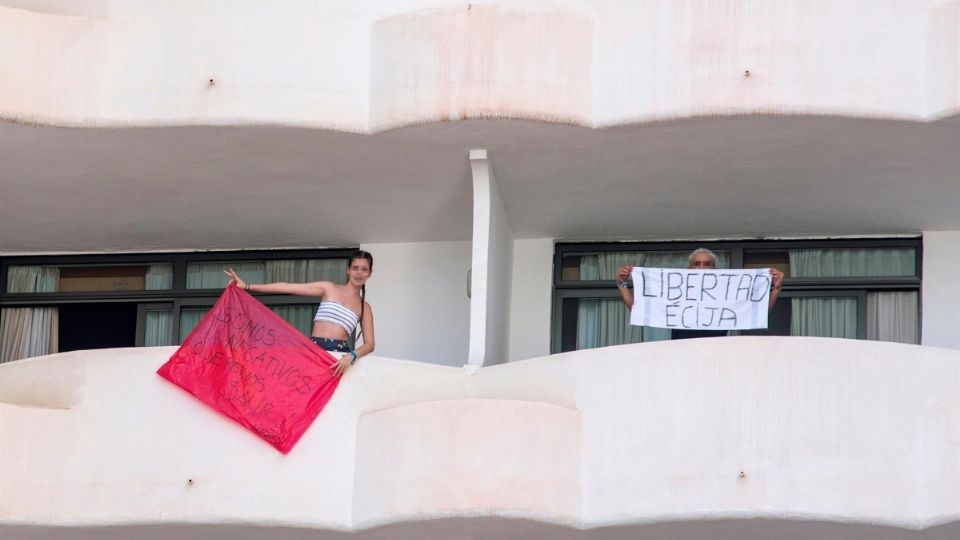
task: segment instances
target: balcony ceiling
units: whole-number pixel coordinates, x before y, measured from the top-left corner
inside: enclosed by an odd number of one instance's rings
[[[113,128],[55,128],[0,122],[0,251],[11,253],[306,247],[382,242],[469,240],[471,233],[471,183],[468,154],[471,148],[488,148],[516,238],[549,237],[573,240],[616,239],[674,239],[911,234],[926,230],[960,230],[960,116],[929,123],[808,116],[711,117],[595,129],[557,124],[510,120],[449,122],[406,127],[372,135],[275,126]]]

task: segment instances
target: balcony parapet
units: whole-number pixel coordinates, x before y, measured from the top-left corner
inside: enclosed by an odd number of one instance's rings
[[[485,368],[475,371],[369,356],[351,370],[326,408],[293,451],[286,456],[153,374],[174,348],[122,349],[68,353],[0,365],[0,533],[18,539],[53,525],[89,530],[201,525],[252,538],[265,526],[348,532],[363,538],[383,529],[421,533],[438,527],[466,535],[459,520],[477,518],[479,530],[502,530],[505,520],[522,519],[531,530],[573,538],[600,527],[627,531],[756,527],[772,531],[823,527],[838,537],[878,529],[893,538],[913,538],[915,534],[960,530],[960,350],[835,339],[738,337],[641,344],[568,353]]]

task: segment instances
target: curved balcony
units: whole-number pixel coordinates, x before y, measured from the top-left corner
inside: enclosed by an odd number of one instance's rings
[[[73,126],[279,124],[373,133],[397,126],[465,118],[525,118],[599,127],[641,121],[707,115],[778,113],[931,120],[955,113],[960,105],[960,9],[957,2],[894,2],[879,9],[869,0],[826,2],[732,0],[694,3],[653,0],[629,4],[561,0],[458,4],[420,0],[363,3],[313,2],[248,2],[235,11],[211,1],[150,3],[103,0],[79,3],[6,0],[0,3],[0,117],[26,122]]]
[[[9,540],[41,535],[79,538],[232,537],[332,538],[521,536],[535,538],[687,537],[946,538],[960,535],[960,351],[852,340],[740,337],[633,345],[563,354],[471,371],[382,358],[365,358],[347,377],[319,418],[287,457],[153,374],[174,348],[83,351],[0,365],[0,534]]]

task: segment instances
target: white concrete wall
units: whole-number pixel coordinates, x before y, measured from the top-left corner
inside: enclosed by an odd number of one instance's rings
[[[512,292],[510,300],[510,361],[550,355],[551,310],[552,306],[554,240],[548,239],[514,239],[512,286]]]
[[[438,364],[461,365],[467,356],[470,302],[467,296],[467,273],[470,266],[471,242],[428,242],[413,243],[362,244],[360,248],[372,253],[374,257],[374,272],[367,286],[367,298],[375,312],[376,355],[408,359]]]
[[[960,349],[960,316],[957,311],[960,306],[960,288],[957,281],[960,276],[960,231],[927,231],[923,233],[922,290],[921,341],[923,345]]]
[[[475,366],[489,365],[507,362],[509,358],[510,308],[513,246],[513,237],[508,217],[493,170],[492,161],[484,149],[470,150],[470,162],[473,180],[473,237],[470,321],[470,339],[468,357],[468,364]]]
[[[5,539],[36,538],[41,525],[216,524],[234,532],[255,524],[354,531],[358,538],[384,537],[369,526],[437,517],[487,516],[449,539],[481,537],[497,518],[518,517],[575,527],[531,528],[534,538],[585,538],[596,527],[615,527],[609,538],[630,538],[631,527],[654,523],[667,528],[646,537],[670,537],[671,522],[685,538],[738,538],[706,534],[711,520],[734,517],[751,521],[751,538],[919,538],[917,530],[953,523],[936,537],[954,538],[960,524],[960,466],[956,445],[960,435],[960,350],[840,339],[772,337],[734,337],[631,345],[550,356],[467,372],[462,369],[371,356],[349,371],[326,408],[287,456],[157,376],[154,371],[176,350],[172,347],[82,351],[0,365],[0,535]],[[789,535],[777,528],[798,522],[847,524],[846,535]],[[423,537],[430,520],[407,524],[405,538]],[[903,529],[874,536],[859,528],[875,524]],[[256,530],[230,538],[256,538]],[[68,364],[72,378],[60,376]]]
[[[0,6],[0,54],[4,75],[0,117],[68,125],[113,125],[279,123],[365,132],[403,124],[474,117],[523,117],[603,126],[640,120],[715,114],[774,112],[931,119],[956,111],[960,102],[960,24],[956,0],[891,0],[879,8],[873,0],[681,0],[563,0],[454,2],[446,0],[385,0],[374,2],[285,1],[282,10],[267,2],[245,2],[240,6],[218,0],[173,0],[160,3],[141,0],[86,1],[78,8],[50,9],[51,2],[38,0],[38,12]]]
[[[543,513],[561,519],[579,514],[581,503],[580,460],[581,414],[575,409],[548,403],[520,400],[463,399],[432,401],[388,408],[363,415],[358,422],[357,435],[356,497],[352,517],[357,522],[374,522],[395,513],[447,515],[474,511],[479,500],[487,511]],[[438,429],[422,430],[423,418],[436,418]],[[512,494],[504,496],[502,486],[511,486]],[[497,445],[489,444],[492,433],[501,442]]]
[[[932,116],[941,114],[945,111],[955,111],[960,104],[960,1],[953,0],[943,2],[930,8],[928,18],[928,36],[927,49],[928,53],[926,69],[927,86],[927,99],[926,114]],[[953,81],[951,85],[951,74]]]
[[[511,303],[514,242],[512,230],[502,196],[495,175],[490,175],[490,235],[489,248],[487,302],[486,358],[484,365],[503,364],[509,360]]]
[[[212,124],[274,121],[351,130],[367,122],[370,25],[370,19],[326,3],[292,2],[280,9],[269,3],[245,2],[242,9],[220,2],[170,2],[162,6],[136,0],[110,3],[108,16],[63,16],[0,8],[0,54],[7,74],[0,100],[0,116],[77,125],[104,124]]]
[[[592,110],[592,84],[593,22],[591,16],[579,12],[505,3],[504,5],[464,4],[407,13],[375,22],[372,33],[370,129],[374,131],[431,119],[456,119],[491,115],[532,117],[589,124]]]
[[[621,123],[625,118],[644,119],[751,111],[788,112],[911,118],[933,117],[958,109],[955,87],[958,76],[956,29],[960,21],[950,13],[949,3],[936,0],[896,0],[884,3],[882,8],[868,0],[792,0],[771,2],[764,0],[667,1],[657,0],[619,0],[597,4],[596,124]],[[944,43],[951,39],[954,52]]]

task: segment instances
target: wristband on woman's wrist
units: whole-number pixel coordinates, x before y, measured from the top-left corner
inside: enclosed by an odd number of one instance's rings
[[[628,285],[626,280],[622,281],[617,280],[616,282],[616,286],[619,288],[628,288]]]
[[[350,360],[350,365],[354,365],[358,358],[356,351],[348,351],[348,352],[352,357],[351,362]]]
[[[252,285],[249,283],[245,283],[244,291],[250,292],[251,290]]]

